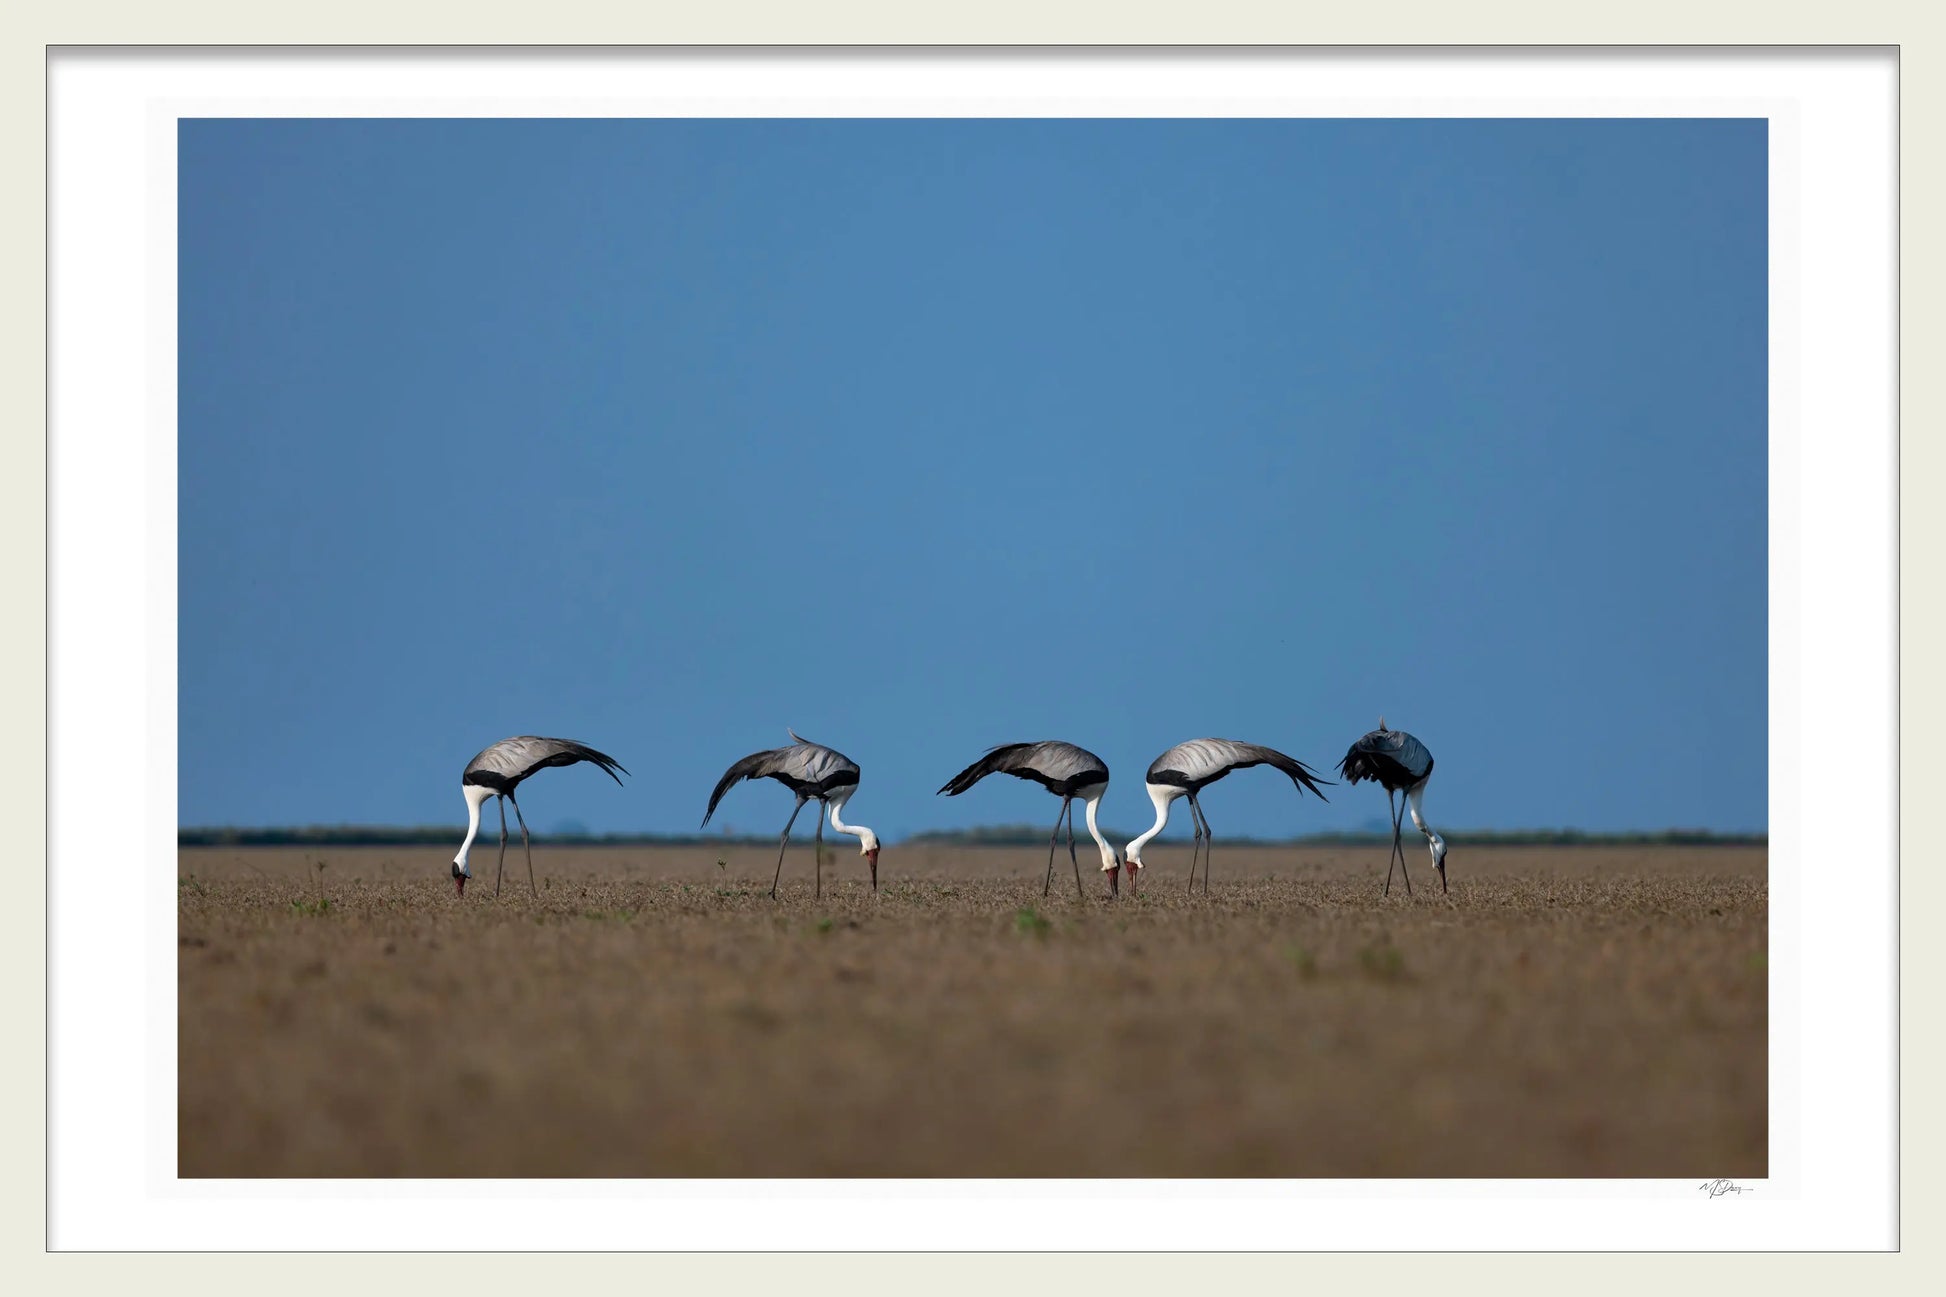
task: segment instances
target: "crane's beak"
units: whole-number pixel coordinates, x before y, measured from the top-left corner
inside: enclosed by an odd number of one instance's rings
[[[870,869],[872,889],[875,893],[878,889],[877,878],[878,849],[874,848],[866,853]]]
[[[1448,892],[1446,873],[1446,864],[1444,858],[1436,863],[1436,869],[1441,879],[1442,887],[1442,895]]]

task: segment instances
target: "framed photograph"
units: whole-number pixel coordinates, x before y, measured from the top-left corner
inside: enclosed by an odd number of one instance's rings
[[[50,61],[51,711],[51,1248],[1123,1250],[1886,1249],[1896,1238],[1898,57],[1895,50],[56,50]],[[104,891],[91,864],[114,858],[131,883]]]

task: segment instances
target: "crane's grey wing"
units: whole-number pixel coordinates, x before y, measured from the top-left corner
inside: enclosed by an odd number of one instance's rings
[[[1062,741],[1046,741],[1033,745],[1025,765],[1047,777],[1073,786],[1107,781],[1109,776],[1107,764],[1097,755],[1076,745]]]
[[[835,750],[822,745],[800,740],[792,746],[755,753],[734,764],[719,780],[712,794],[702,823],[706,826],[724,794],[739,780],[771,777],[783,783],[800,797],[827,796],[839,788],[857,784],[861,772],[857,764]]]
[[[620,778],[615,772],[628,773],[615,759],[588,746],[573,740],[535,736],[516,736],[499,741],[480,752],[468,764],[463,773],[463,783],[480,785],[506,792],[538,770],[552,766],[563,766],[585,761],[597,765],[620,785]]]
[[[961,794],[989,774],[1004,773],[1039,783],[1061,796],[1075,789],[1108,781],[1108,767],[1097,755],[1063,740],[1001,745],[989,750],[983,757],[952,778],[937,792],[949,795]]]
[[[1434,763],[1431,754],[1417,738],[1407,732],[1387,729],[1369,732],[1356,741],[1339,764],[1340,773],[1352,784],[1365,780],[1372,780],[1393,788],[1408,787],[1421,781],[1430,775]]]
[[[855,783],[861,772],[859,766],[845,755],[828,746],[804,739],[787,727],[787,732],[794,741],[794,746],[781,750],[787,754],[782,770],[798,781],[825,788],[834,788],[846,782]]]
[[[1214,781],[1232,770],[1268,763],[1289,775],[1301,791],[1308,791],[1324,800],[1316,771],[1296,759],[1269,747],[1225,739],[1207,738],[1188,741],[1171,748],[1153,762],[1147,773],[1147,782],[1153,783],[1195,787]]]
[[[1149,781],[1196,783],[1208,781],[1244,764],[1255,764],[1248,753],[1251,746],[1227,740],[1209,738],[1188,741],[1179,744],[1163,753],[1151,765],[1148,772]]]
[[[829,790],[847,782],[856,783],[860,772],[858,765],[843,754],[825,745],[800,740],[795,746],[783,750],[784,756],[778,773],[819,791]]]

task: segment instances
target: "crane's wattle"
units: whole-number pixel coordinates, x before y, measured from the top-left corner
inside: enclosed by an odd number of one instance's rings
[[[456,891],[456,895],[463,898],[464,887],[466,880],[466,876],[462,874],[455,874]]]

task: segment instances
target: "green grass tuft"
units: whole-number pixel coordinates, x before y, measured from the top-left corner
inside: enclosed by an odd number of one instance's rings
[[[1403,981],[1407,976],[1402,952],[1388,940],[1362,948],[1359,953],[1360,966],[1368,976],[1376,980],[1392,982]]]
[[[1035,907],[1030,906],[1020,909],[1015,916],[1015,928],[1018,933],[1044,939],[1052,931],[1053,925],[1049,919],[1039,913]]]

